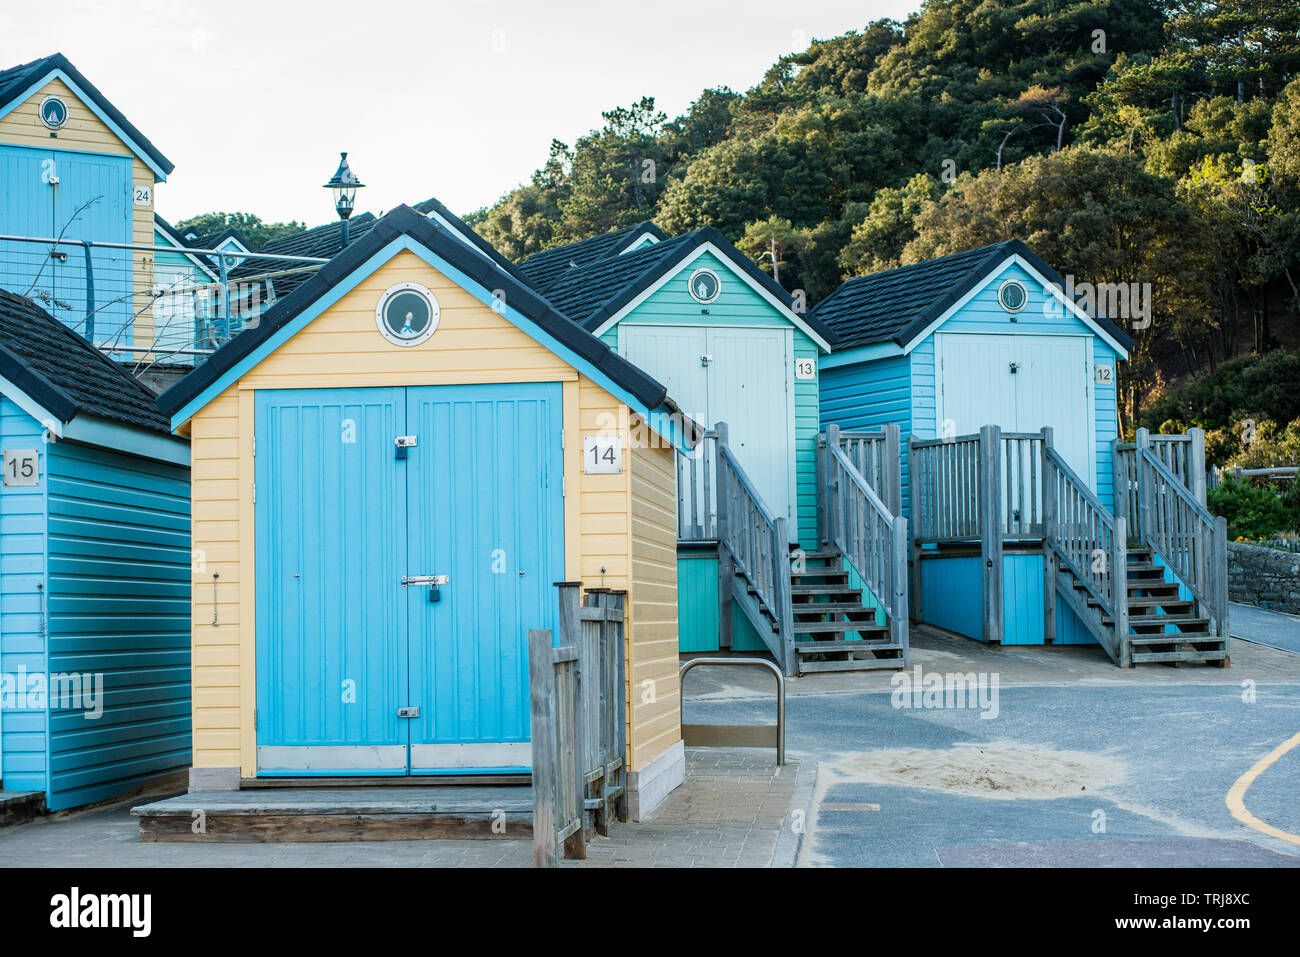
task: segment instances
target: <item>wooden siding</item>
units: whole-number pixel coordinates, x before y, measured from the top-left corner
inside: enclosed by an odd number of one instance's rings
[[[639,768],[680,740],[681,708],[678,674],[678,592],[676,554],[676,525],[675,452],[672,448],[637,445],[630,450],[630,488],[628,521],[632,570],[629,601],[632,627],[628,631],[628,682],[630,726],[629,751],[632,768]]]
[[[0,396],[0,447],[7,449],[40,449],[40,485],[33,487],[0,487],[0,672],[1,680],[14,681],[20,668],[30,675],[43,675],[47,669],[43,622],[43,590],[46,586],[45,544],[46,450],[39,423],[6,397]],[[47,781],[47,716],[44,708],[5,711],[0,717],[0,780],[6,790],[46,791]]]
[[[912,407],[911,374],[908,357],[899,356],[868,363],[821,369],[820,415],[822,428],[834,424],[845,430],[880,428],[887,424],[899,425],[900,442],[903,449],[912,431]],[[907,513],[909,500],[907,463],[905,452],[902,473],[902,493],[903,513]]]
[[[57,77],[53,79],[0,119],[0,144],[32,147],[44,150],[62,150],[132,157],[132,182],[155,185],[155,173]],[[154,206],[134,207],[129,196],[125,199],[132,214],[131,243],[150,246],[154,240]],[[59,95],[68,106],[68,121],[54,138],[40,120],[39,107],[42,100],[49,95]],[[146,300],[142,298],[153,288],[153,253],[139,251],[134,254],[134,285],[138,310]],[[154,320],[151,312],[147,310],[135,320],[133,345],[147,349],[154,338]]]
[[[84,710],[61,708],[51,699],[49,805],[52,810],[89,803],[130,789],[147,778],[190,764],[190,513],[188,469],[99,449],[62,442],[49,445],[48,508],[48,673],[90,675],[102,682],[102,714],[90,719]]]
[[[206,558],[206,571],[194,577],[193,618],[195,766],[241,768],[246,777],[255,775],[255,708],[253,460],[253,402],[256,389],[458,384],[494,382],[562,382],[564,387],[565,473],[565,575],[590,587],[631,588],[630,467],[618,474],[585,475],[581,464],[583,434],[614,430],[626,438],[631,427],[626,406],[415,255],[405,250],[383,265],[191,419],[195,549]],[[419,282],[433,291],[440,305],[440,327],[425,344],[405,349],[392,346],[375,329],[375,306],[384,291],[400,282]],[[630,702],[629,747],[634,770],[660,753],[640,742],[636,700]],[[631,642],[640,641],[633,611]],[[675,524],[669,521],[666,534],[675,535]]]

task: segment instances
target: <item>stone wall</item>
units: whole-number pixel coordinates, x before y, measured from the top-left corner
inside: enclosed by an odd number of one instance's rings
[[[1235,542],[1228,542],[1229,596],[1231,601],[1258,605],[1262,607],[1293,614],[1300,614],[1300,554]]]

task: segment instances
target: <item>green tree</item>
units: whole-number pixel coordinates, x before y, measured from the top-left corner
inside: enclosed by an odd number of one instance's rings
[[[176,224],[178,231],[193,230],[202,236],[211,235],[233,228],[254,251],[260,250],[267,242],[303,231],[307,228],[304,223],[294,220],[287,223],[265,223],[255,214],[240,212],[231,213],[211,212],[196,215],[180,221]]]

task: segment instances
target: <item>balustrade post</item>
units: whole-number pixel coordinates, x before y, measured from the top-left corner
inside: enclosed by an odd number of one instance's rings
[[[771,610],[777,616],[778,632],[782,653],[780,665],[786,675],[793,676],[796,672],[793,625],[791,566],[788,533],[788,521],[784,516],[774,519],[772,535],[773,587],[775,607]]]
[[[1129,633],[1129,619],[1127,599],[1128,575],[1127,548],[1127,518],[1122,515],[1115,515],[1110,561],[1111,567],[1111,582],[1112,616],[1116,642],[1115,654],[1116,662],[1120,667],[1132,667],[1132,648]]]
[[[979,516],[983,590],[983,638],[990,643],[1000,643],[1003,635],[1003,534],[1001,480],[1001,428],[995,425],[981,427],[978,451]]]
[[[828,545],[835,542],[839,529],[839,523],[844,519],[840,512],[840,503],[838,493],[838,484],[839,466],[832,458],[831,451],[840,447],[841,433],[839,426],[830,424],[826,431],[825,468],[825,484],[820,491],[824,494],[826,505],[825,515],[826,521],[826,540]]]
[[[921,485],[913,438],[909,435],[907,445],[907,463],[909,471],[909,534],[911,538],[908,553],[910,620],[917,623],[921,622],[922,610],[921,547],[917,540],[920,531],[925,528],[924,517],[921,512]]]
[[[1189,449],[1187,466],[1189,474],[1188,479],[1188,486],[1196,501],[1202,506],[1206,506],[1206,493],[1205,434],[1203,429],[1195,427],[1188,430],[1189,442]]]
[[[881,459],[882,489],[882,498],[894,516],[901,515],[901,474],[900,429],[897,424],[891,423],[884,426],[884,434],[883,453]]]
[[[1057,557],[1053,542],[1057,529],[1057,495],[1056,468],[1049,458],[1049,454],[1054,448],[1054,429],[1045,426],[1042,430],[1042,445],[1040,473],[1042,507],[1044,587],[1044,640],[1046,644],[1054,643],[1057,635],[1056,620],[1056,605]]]
[[[717,502],[718,568],[718,643],[720,649],[731,649],[734,643],[733,624],[733,589],[735,573],[731,549],[730,483],[727,479],[725,459],[723,449],[727,447],[729,431],[726,422],[718,422],[715,427],[715,491]]]
[[[1150,448],[1149,431],[1144,428],[1137,428],[1135,438],[1134,463],[1137,486],[1137,507],[1138,527],[1135,531],[1138,542],[1147,542],[1153,531],[1153,515],[1154,497],[1153,476],[1145,458]]]

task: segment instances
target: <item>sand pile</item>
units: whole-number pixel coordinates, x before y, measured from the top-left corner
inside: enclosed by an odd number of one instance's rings
[[[1006,799],[1032,798],[1047,799],[1083,795],[1123,781],[1123,767],[1117,760],[1095,754],[1028,746],[1010,742],[994,742],[983,744],[959,744],[944,750],[903,749],[874,751],[843,756],[829,766],[836,774],[828,783],[843,781],[920,787],[989,798]]]

